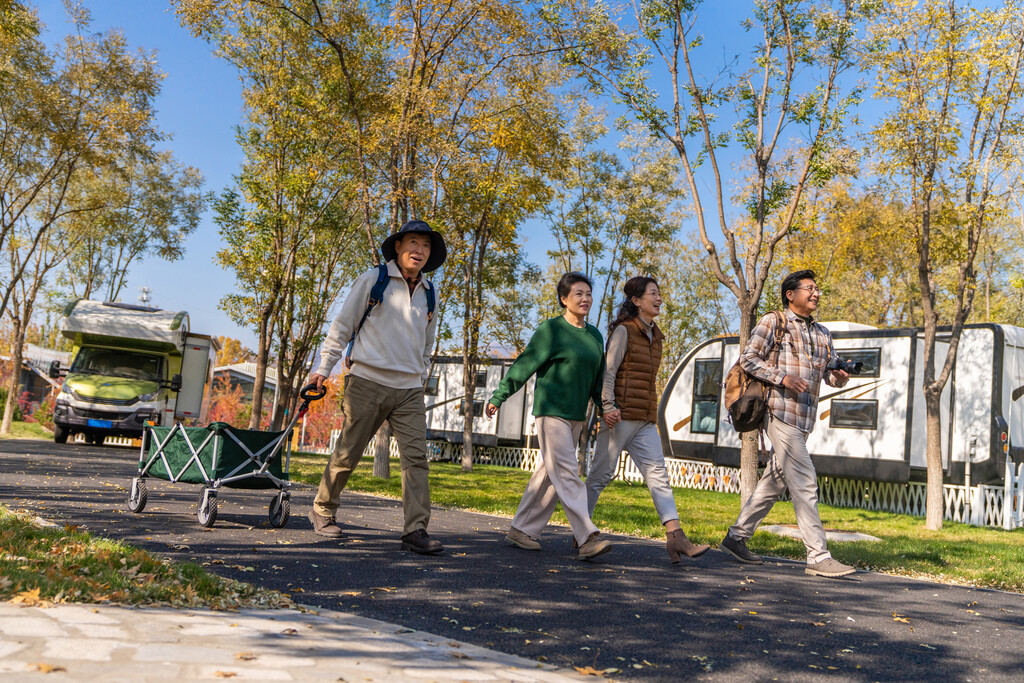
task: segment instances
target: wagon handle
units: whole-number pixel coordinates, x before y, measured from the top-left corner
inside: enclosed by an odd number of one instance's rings
[[[301,389],[299,394],[301,399],[307,403],[313,401],[319,400],[325,397],[327,392],[326,387],[321,387],[318,391],[316,383],[311,383]]]

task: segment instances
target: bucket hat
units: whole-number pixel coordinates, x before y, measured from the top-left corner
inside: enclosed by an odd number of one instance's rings
[[[447,258],[447,247],[442,235],[430,227],[424,220],[411,220],[402,225],[400,229],[385,239],[381,246],[381,251],[385,261],[395,260],[397,256],[395,245],[405,234],[416,233],[428,235],[431,242],[431,253],[421,271],[428,273],[432,272],[441,266]]]

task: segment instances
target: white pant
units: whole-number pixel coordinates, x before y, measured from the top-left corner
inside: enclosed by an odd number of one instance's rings
[[[593,532],[598,531],[587,513],[587,494],[579,475],[575,448],[583,426],[583,421],[568,421],[559,417],[541,416],[536,421],[542,462],[531,478],[512,522],[512,526],[534,538],[539,537],[550,519],[557,503],[561,503],[577,542],[581,547]]]
[[[589,513],[592,517],[598,499],[601,493],[614,477],[620,454],[625,450],[639,469],[650,492],[657,512],[663,524],[679,518],[656,425],[647,421],[623,420],[610,430],[602,423],[586,483]]]
[[[818,493],[815,470],[806,446],[807,434],[779,420],[769,417],[767,431],[773,447],[766,468],[753,493],[743,505],[737,521],[729,530],[729,535],[738,540],[747,540],[752,536],[757,527],[788,487],[799,529],[807,551],[807,561],[810,565],[831,558],[826,546],[826,534],[817,509]]]

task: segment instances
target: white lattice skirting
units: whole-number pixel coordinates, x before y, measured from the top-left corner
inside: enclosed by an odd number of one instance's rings
[[[1007,464],[1006,484],[1002,486],[977,485],[971,487],[944,485],[945,510],[943,519],[972,525],[1013,529],[1024,526],[1024,465]],[[924,483],[895,483],[819,477],[819,501],[829,505],[921,516],[925,515],[926,487]],[[714,465],[710,463],[670,458],[666,460],[671,485],[675,487],[732,493],[740,493],[739,469]],[[540,450],[516,447],[496,447],[476,446],[474,450],[473,463],[513,467],[530,472],[535,471],[540,458]],[[435,461],[460,462],[462,457],[462,445],[443,441],[428,441],[428,458]],[[637,483],[643,482],[641,474],[625,451],[619,458],[615,479]],[[389,450],[391,458],[398,458],[397,441],[392,437]],[[364,454],[371,455],[374,447],[371,442]]]

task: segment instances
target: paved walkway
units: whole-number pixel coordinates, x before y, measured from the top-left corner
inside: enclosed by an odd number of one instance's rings
[[[274,681],[436,681],[555,682],[581,680],[586,677],[526,659],[351,614],[319,610],[244,610],[236,612],[161,608],[132,608],[104,605],[23,606],[0,603],[0,679],[15,681],[45,680],[50,681],[184,681],[222,679]]]

